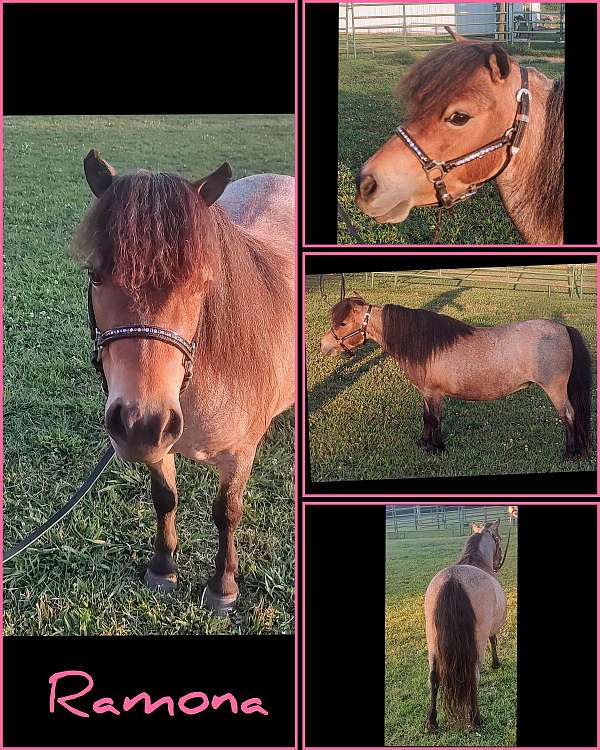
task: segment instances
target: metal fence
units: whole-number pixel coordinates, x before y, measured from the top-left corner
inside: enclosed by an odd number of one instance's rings
[[[504,527],[517,523],[516,518],[508,513],[508,505],[416,505],[412,506],[402,505],[388,505],[386,509],[386,536],[391,539],[399,539],[412,538],[416,535],[429,536],[442,532],[446,535],[449,531],[453,536],[461,537],[471,534],[470,522],[485,523],[500,518]]]
[[[373,55],[377,52],[396,52],[402,49],[426,50],[451,41],[444,26],[450,26],[463,36],[481,39],[491,39],[530,48],[547,49],[554,47],[564,49],[565,35],[565,3],[500,3],[462,3],[412,4],[340,3],[339,20],[340,54],[355,58],[361,53]]]
[[[568,294],[571,299],[588,299],[597,294],[597,284],[596,263],[587,264],[559,264],[548,266],[524,266],[453,269],[431,269],[389,272],[377,272],[365,273],[365,282],[374,288],[377,279],[394,279],[394,288],[400,283],[422,281],[460,287],[508,288],[517,291],[522,290],[544,292],[551,297],[551,293]]]

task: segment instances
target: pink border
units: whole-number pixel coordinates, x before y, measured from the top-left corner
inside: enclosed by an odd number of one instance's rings
[[[306,543],[305,534],[303,534],[302,545],[302,656],[301,664],[302,676],[302,700],[304,705],[305,691],[305,673],[306,667],[305,652],[305,588],[304,584],[305,578]],[[418,503],[412,502],[391,502],[379,501],[355,502],[349,503],[353,506],[391,505],[426,505],[435,503],[422,502],[419,498]],[[305,529],[305,510],[308,506],[312,507],[317,506],[346,505],[350,504],[333,501],[323,501],[317,502],[305,501],[302,506],[302,528]],[[600,622],[600,564],[600,547],[597,547],[597,568],[598,572],[597,587],[597,627]],[[568,505],[596,505],[597,533],[600,539],[600,510],[596,502],[575,502]],[[366,747],[361,746],[361,750],[388,750],[392,747],[402,747],[402,750],[416,750],[416,746],[406,747],[402,746]],[[600,674],[600,629],[597,629],[597,675]],[[557,503],[523,501],[518,505],[561,505]],[[304,745],[304,750],[326,750],[325,747]],[[472,501],[461,501],[461,505],[480,505],[480,502]],[[575,750],[575,748],[559,748],[547,747],[543,750]],[[600,717],[597,712],[597,739],[600,734]],[[302,715],[302,737],[305,738],[305,716]],[[540,750],[516,745],[508,747],[526,750]],[[498,746],[491,748],[481,747],[477,750],[497,750]],[[462,750],[462,748],[444,747],[443,750]],[[504,505],[510,503],[497,502],[493,504]],[[600,694],[598,700],[600,706]]]
[[[417,259],[421,256],[427,256],[442,257],[447,256],[456,257],[457,253],[453,252],[420,252],[416,254],[377,251],[377,253],[367,252],[360,252],[344,253],[345,258],[349,255],[356,257],[360,256],[365,258],[366,263],[375,256],[395,256],[403,259],[412,258]],[[415,497],[414,493],[382,493],[363,491],[350,492],[341,490],[337,496],[341,497],[375,497],[392,498]],[[306,498],[324,498],[331,499],[332,495],[318,492],[311,493],[307,491],[305,466],[310,457],[308,450],[301,468],[302,484],[302,496]],[[301,283],[302,303],[304,306],[305,294],[305,257],[326,256],[330,257],[335,254],[324,252],[310,251],[302,254],[302,276]],[[594,497],[594,494],[587,493],[571,494],[557,493],[531,494],[527,493],[527,497]],[[551,255],[567,255],[568,251],[557,253],[521,252],[513,253],[500,252],[493,255],[516,257],[520,255],[543,255],[547,257]],[[462,498],[461,493],[441,493],[427,492],[418,494],[419,499],[428,497],[451,498]],[[302,381],[302,394],[306,394],[306,361],[303,357],[301,377]],[[468,498],[495,498],[497,494],[475,493],[469,492]],[[598,259],[597,255],[589,253],[590,262],[597,263],[596,274],[598,284],[599,278]],[[307,424],[302,422],[302,436],[303,446],[307,445]],[[303,352],[306,340],[306,321],[303,315],[302,330]],[[596,496],[600,491],[600,475],[597,467]],[[523,494],[510,494],[502,493],[505,498],[522,498]],[[600,300],[597,295],[597,326],[600,316]],[[459,253],[460,256],[481,255],[477,251],[467,253]],[[600,427],[600,415],[597,414],[596,428]],[[600,453],[600,446],[597,446],[597,463]],[[597,370],[599,360],[597,351],[596,362]],[[577,255],[587,255],[585,252]]]
[[[295,586],[294,609],[295,614],[294,641],[295,647],[294,662],[295,668],[294,705],[294,747],[284,746],[219,747],[218,750],[293,750],[298,744],[299,713],[298,708],[298,636],[297,627],[299,610],[297,585]],[[209,4],[225,4],[238,3],[253,4],[272,3],[296,5],[295,0],[177,0],[178,3]],[[295,226],[298,227],[298,132],[299,122],[297,108],[295,106],[294,119],[294,157],[296,208],[295,215]],[[298,522],[298,469],[295,461],[294,473],[295,525],[294,551],[295,557],[295,570],[298,571],[299,555],[297,534]],[[59,0],[57,1],[76,4],[129,2],[142,4],[155,3],[168,3],[168,0]],[[298,15],[295,11],[294,19],[295,41],[295,66],[294,103],[298,102]],[[34,2],[52,4],[58,0],[3,0],[0,4],[30,4]],[[2,737],[3,721],[3,698],[4,682],[0,677],[0,738]],[[0,177],[3,186],[3,139],[4,131],[3,122],[0,131]],[[298,381],[296,381],[295,434],[295,454],[298,450],[297,407],[299,398],[298,391]],[[9,750],[46,750],[46,747],[21,746],[13,748],[2,744],[0,739],[0,747]],[[0,621],[3,615],[3,565],[0,566]],[[86,746],[85,750],[129,750],[124,747],[90,747]],[[160,750],[191,750],[191,746],[181,747],[175,746],[171,747],[161,746]],[[51,750],[76,750],[76,746],[64,747],[52,746]],[[0,112],[3,118],[2,82],[0,78]],[[3,376],[3,348],[0,348],[0,372]],[[0,523],[0,544],[3,549],[3,525]],[[0,226],[0,243],[3,247],[3,221]],[[0,38],[2,38],[3,15],[0,11]],[[3,191],[0,191],[0,215],[3,208]],[[3,466],[3,441],[0,447],[0,460]],[[3,652],[0,648],[0,676],[3,662]],[[3,292],[3,274],[0,274],[0,292]],[[3,420],[0,418],[0,437],[3,437]],[[0,326],[3,320],[3,306],[0,306]],[[0,405],[3,405],[3,389],[0,389]],[[0,480],[0,487],[3,487],[3,471]],[[2,631],[0,638],[3,647],[4,636]],[[143,746],[148,750],[159,750],[148,746]],[[296,305],[296,326],[297,324],[298,309]],[[0,508],[0,522],[3,516]],[[298,364],[296,351],[296,369]]]
[[[578,248],[588,248],[597,249],[600,235],[600,191],[598,195],[597,226],[597,233],[596,244],[576,245],[497,245],[483,244],[475,246],[471,245],[436,245],[432,244],[424,245],[394,245],[376,244],[367,246],[376,250],[429,247],[430,248],[445,248],[452,247],[455,251],[462,248],[469,249],[475,247],[479,249],[488,248],[513,248],[513,252],[525,252],[526,248],[555,248],[557,252],[561,249],[568,252]],[[305,240],[305,218],[303,214],[302,219],[302,246],[306,249],[321,249],[325,248],[340,249],[355,249],[360,246],[353,244],[308,244]],[[302,102],[302,175],[304,175],[305,160],[304,139],[305,113],[305,93],[304,89],[305,71],[304,63],[305,57],[305,42],[303,36],[302,45],[302,73],[303,79]],[[303,0],[307,4],[339,4],[338,0]],[[574,3],[581,2],[591,4],[598,4],[597,0],[562,0],[567,3]],[[600,93],[600,54],[597,58],[597,72],[598,90]],[[597,16],[597,38],[600,38],[600,10]],[[600,97],[597,99],[597,122],[600,123]],[[361,2],[381,3],[381,0],[348,0],[352,2]],[[597,173],[600,174],[600,147],[597,152]],[[305,12],[303,3],[302,10],[302,19],[303,31],[305,27]],[[305,204],[305,187],[303,182],[302,189],[303,207]],[[420,4],[410,0],[405,4]],[[466,2],[478,2],[478,0],[466,0]]]

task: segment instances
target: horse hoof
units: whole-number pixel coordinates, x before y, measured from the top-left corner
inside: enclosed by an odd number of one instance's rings
[[[162,591],[166,593],[169,593],[175,590],[177,585],[177,577],[176,573],[173,573],[165,575],[158,575],[154,573],[147,567],[144,577],[144,582],[149,589],[153,591]]]
[[[426,453],[431,454],[429,455],[434,455],[445,452],[445,445],[441,444],[433,444],[429,443],[424,445],[423,447]]]
[[[492,665],[491,665],[493,669],[497,669],[500,668],[501,664],[498,660],[497,662],[493,662]]]
[[[425,729],[427,733],[434,733],[438,731],[438,725],[427,721]]]
[[[234,610],[237,597],[237,593],[232,595],[226,596],[216,594],[210,590],[209,586],[207,585],[203,592],[201,600],[201,606],[206,608],[213,612],[216,616],[223,617],[228,616]]]

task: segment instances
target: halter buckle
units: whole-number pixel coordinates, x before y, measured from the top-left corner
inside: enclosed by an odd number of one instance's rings
[[[519,104],[520,103],[523,95],[527,95],[528,98],[531,103],[532,98],[529,89],[525,88],[521,88],[517,91],[516,96],[516,100]]]
[[[442,179],[446,172],[444,166],[444,162],[432,160],[425,164],[422,165],[426,175],[427,179],[433,184],[437,181]],[[432,177],[430,173],[437,168],[440,173],[437,177]]]

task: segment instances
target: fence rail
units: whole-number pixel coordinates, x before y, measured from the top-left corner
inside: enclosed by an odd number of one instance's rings
[[[455,505],[405,506],[391,505],[386,507],[386,537],[392,539],[400,539],[413,538],[420,536],[434,536],[439,532],[445,535],[450,531],[454,537],[468,536],[471,532],[470,526],[471,522],[484,523],[500,518],[504,527],[516,523],[516,519],[507,513],[507,505]]]
[[[546,292],[550,298],[552,292],[568,294],[572,299],[585,299],[597,294],[597,286],[596,263],[587,264],[568,264],[545,267],[531,266],[493,267],[466,269],[430,269],[389,272],[365,272],[365,282],[373,288],[378,277],[393,278],[395,287],[400,283],[423,280],[441,282],[446,285],[472,287],[508,288],[517,291],[522,290]]]
[[[391,52],[406,48],[426,50],[450,42],[445,26],[452,26],[464,37],[491,39],[505,43],[523,45],[528,49],[553,47],[564,48],[566,27],[565,20],[565,4],[533,3],[486,3],[487,10],[456,10],[456,5],[450,3],[446,9],[435,12],[417,12],[415,5],[395,3],[382,4],[366,3],[341,3],[339,24],[340,40],[340,54],[348,58],[357,58],[359,53]],[[558,6],[558,10],[546,10],[543,6]]]

